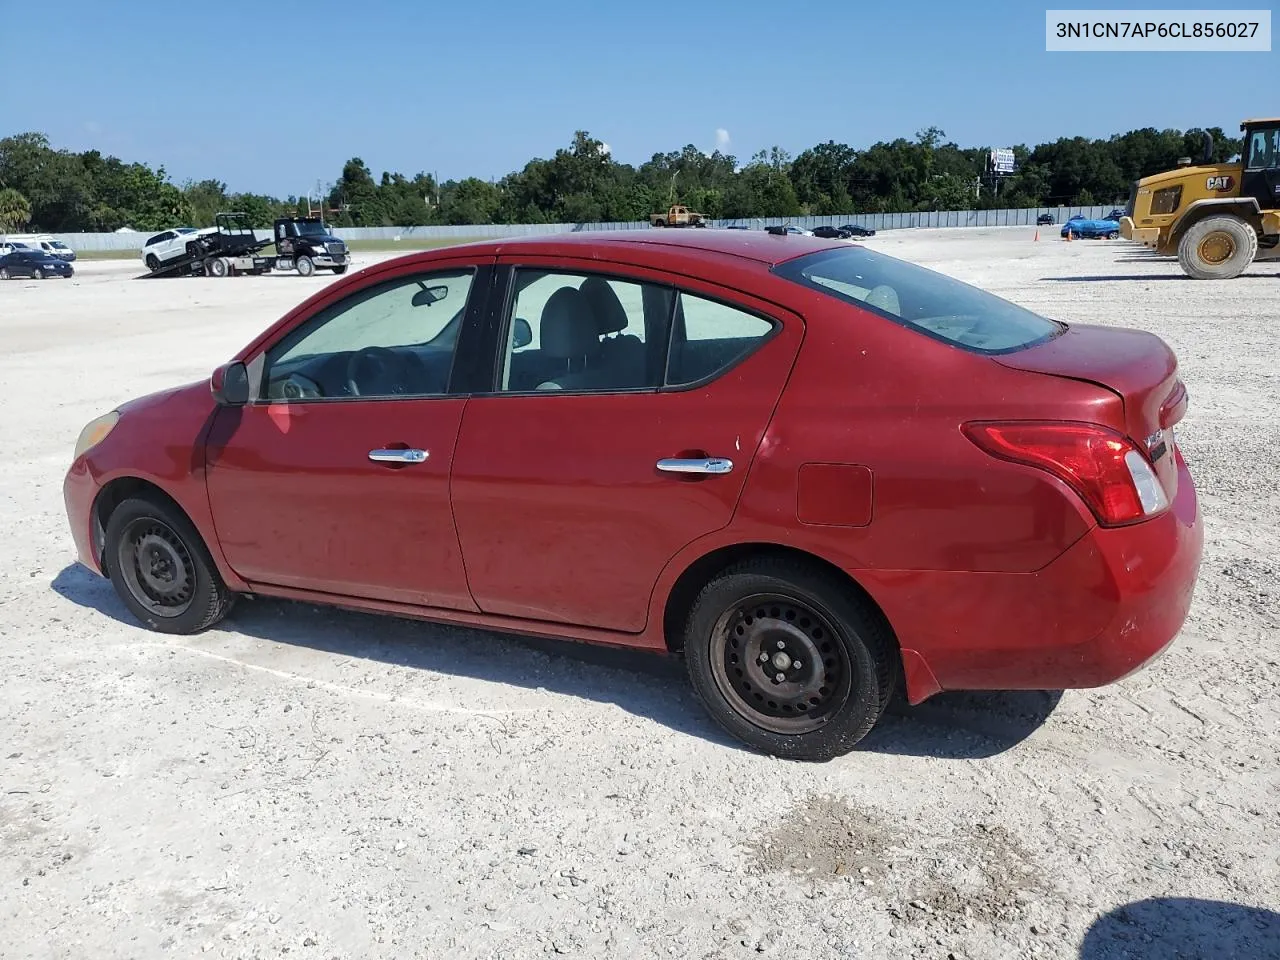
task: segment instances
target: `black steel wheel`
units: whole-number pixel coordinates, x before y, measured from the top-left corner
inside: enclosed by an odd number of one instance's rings
[[[814,566],[790,559],[762,558],[743,562],[724,571],[705,586],[693,604],[686,622],[683,649],[692,684],[713,718],[732,735],[752,747],[784,758],[825,761],[849,752],[877,723],[897,685],[900,669],[896,646],[883,619],[846,580]]]
[[[148,254],[145,260],[145,264],[149,271],[154,272],[159,269],[160,264],[158,258],[153,254]]]
[[[126,500],[111,513],[105,532],[107,572],[119,596],[134,615],[147,626],[160,632],[184,634],[201,631],[221,619],[231,607],[234,597],[223,582],[199,534],[187,518],[174,507],[158,498],[139,497]]]
[[[729,607],[717,622],[711,637],[712,670],[719,690],[733,709],[750,722],[776,734],[801,734],[819,728],[837,712],[849,695],[852,666],[837,631],[823,614],[788,596],[771,592],[746,597]]]

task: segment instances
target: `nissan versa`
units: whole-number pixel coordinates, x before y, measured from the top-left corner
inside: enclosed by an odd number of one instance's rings
[[[1055,322],[948,277],[836,239],[709,230],[600,233],[489,241],[401,257],[344,277],[296,307],[205,380],[130,401],[83,428],[65,484],[65,502],[81,562],[110,579],[133,615],[155,631],[192,634],[218,622],[240,594],[275,596],[509,631],[680,653],[711,716],[744,743],[783,757],[824,761],[849,751],[873,728],[897,688],[914,704],[944,690],[1081,688],[1109,684],[1144,666],[1174,639],[1188,611],[1202,552],[1202,522],[1191,477],[1173,432],[1188,403],[1173,353],[1160,338],[1137,330]]]

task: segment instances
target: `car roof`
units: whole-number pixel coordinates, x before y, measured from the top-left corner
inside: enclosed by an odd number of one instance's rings
[[[763,231],[704,228],[641,228],[632,230],[591,231],[484,240],[442,249],[457,250],[465,247],[482,254],[508,255],[513,254],[587,256],[598,254],[607,258],[615,251],[666,249],[671,252],[708,253],[772,266],[810,253],[845,247],[838,241],[796,234],[777,235]]]

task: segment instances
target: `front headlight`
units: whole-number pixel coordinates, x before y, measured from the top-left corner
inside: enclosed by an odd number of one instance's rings
[[[92,421],[85,426],[80,433],[74,449],[73,460],[79,458],[82,454],[102,441],[110,432],[119,420],[119,414],[116,410]]]

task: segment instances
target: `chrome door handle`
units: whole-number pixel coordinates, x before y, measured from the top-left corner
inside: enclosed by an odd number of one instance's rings
[[[420,463],[426,460],[428,455],[427,451],[419,449],[374,449],[368,453],[369,460],[381,462]]]
[[[674,458],[659,460],[656,465],[658,470],[665,472],[689,474],[705,474],[720,475],[729,473],[733,468],[733,463],[730,459],[710,457],[711,458],[683,459]]]

